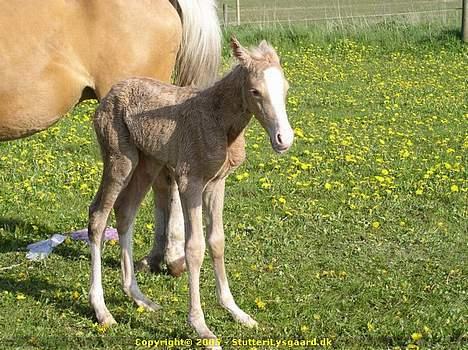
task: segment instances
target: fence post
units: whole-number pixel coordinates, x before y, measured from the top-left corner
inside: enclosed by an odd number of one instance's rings
[[[463,0],[462,15],[462,29],[461,27],[462,35],[462,41],[466,43],[468,43],[468,0]]]
[[[240,0],[236,0],[236,13],[237,21],[237,25],[240,25],[241,24],[240,15]]]
[[[229,23],[228,20],[228,5],[225,3],[223,3],[223,15],[224,23],[224,27],[227,28]]]

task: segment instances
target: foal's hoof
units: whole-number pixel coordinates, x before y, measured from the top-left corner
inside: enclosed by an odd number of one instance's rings
[[[222,350],[222,347],[218,345],[213,345],[215,346],[209,346],[205,347],[205,349],[210,350]]]
[[[167,262],[167,267],[170,274],[174,277],[180,277],[185,270],[186,270],[185,259],[186,258],[182,257],[178,259],[171,262]]]
[[[244,326],[248,327],[249,328],[254,328],[258,326],[258,324],[250,315],[246,314],[239,317],[238,316],[234,316],[235,320]]]
[[[248,316],[248,320],[247,318],[244,322],[241,323],[245,326],[249,328],[254,328],[258,327],[258,322],[253,319],[252,317]]]
[[[150,267],[148,263],[147,257],[145,257],[136,263],[136,267],[135,265],[137,271],[141,271],[148,272],[150,271]]]
[[[200,338],[201,341],[204,348],[204,349],[209,350],[222,350],[222,348],[219,340],[215,337],[211,337],[207,338]]]
[[[147,311],[148,311],[152,312],[161,310],[162,308],[161,306],[155,303],[148,299],[144,300],[135,300],[136,304],[141,307],[142,307]]]
[[[136,267],[137,271],[149,272],[156,273],[160,273],[161,271],[160,263],[158,262],[153,261],[149,256],[146,256],[136,263]]]
[[[107,327],[117,324],[117,323],[112,315],[113,314],[107,313],[97,318],[100,325]]]

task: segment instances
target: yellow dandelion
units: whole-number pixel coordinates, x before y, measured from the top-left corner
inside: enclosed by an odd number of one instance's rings
[[[326,188],[324,189],[331,190],[332,189],[332,185],[331,184],[327,182],[324,187]]]
[[[459,188],[456,184],[452,184],[450,188],[451,192],[459,192]]]
[[[265,309],[266,305],[266,303],[259,298],[257,297],[255,300],[255,302],[258,308],[261,309]]]
[[[145,308],[143,306],[139,306],[137,309],[137,312],[140,313],[144,313],[145,312]]]
[[[372,221],[372,225],[371,223],[373,229],[378,229],[380,226],[380,222],[376,221],[374,221],[373,223]]]
[[[99,325],[101,324],[97,325],[96,330],[97,328],[98,333],[102,334],[106,333],[109,328],[109,326],[107,325]]]
[[[26,298],[24,294],[22,293],[18,293],[16,296],[16,300],[25,300]]]
[[[409,350],[418,350],[419,348],[420,347],[414,344],[411,343],[407,345],[406,349]]]
[[[420,340],[423,336],[422,334],[418,332],[415,332],[411,334],[411,336],[412,340],[416,342]]]
[[[304,138],[304,134],[302,129],[300,128],[295,128],[294,131],[296,137],[300,138]]]
[[[415,193],[417,194],[415,195],[422,195],[423,193],[423,189],[419,188],[420,189],[417,189]]]

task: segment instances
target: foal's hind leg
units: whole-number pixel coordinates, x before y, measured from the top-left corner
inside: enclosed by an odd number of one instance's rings
[[[91,257],[91,270],[89,298],[91,304],[95,311],[98,322],[102,324],[110,325],[116,323],[115,320],[105,305],[101,273],[101,250],[102,238],[109,214],[120,192],[127,184],[130,178],[132,172],[138,161],[138,154],[136,148],[133,153],[131,150],[128,155],[115,157],[105,157],[104,166],[104,171],[99,190],[94,200],[89,209],[89,218],[88,233],[90,241]]]
[[[221,180],[209,184],[205,190],[203,198],[207,219],[207,239],[210,253],[215,273],[216,285],[216,293],[220,305],[228,311],[236,321],[248,327],[253,327],[257,326],[257,322],[250,316],[238,307],[235,302],[229,287],[224,264],[224,254],[225,240],[223,226],[222,212],[223,210],[225,181]]]
[[[167,232],[166,230],[167,238],[167,242],[164,257],[166,263],[170,274],[176,277],[180,276],[186,270],[185,261],[185,229],[183,211],[177,184],[174,178],[170,178],[168,193],[167,208],[168,206]]]
[[[155,226],[153,247],[150,253],[139,262],[138,269],[149,269],[153,272],[160,272],[162,263],[165,261],[169,272],[172,276],[179,277],[185,270],[184,243],[184,223],[183,214],[177,185],[167,170],[162,170],[153,184],[153,190],[155,194]]]
[[[161,307],[148,299],[140,290],[135,277],[132,252],[132,240],[134,224],[137,211],[154,178],[154,175],[149,175],[145,168],[144,162],[140,160],[127,187],[122,191],[118,198],[114,207],[115,211],[117,227],[121,249],[122,286],[125,293],[134,300],[137,305],[141,306],[150,311],[156,311]],[[151,169],[152,174],[157,174],[157,170]]]

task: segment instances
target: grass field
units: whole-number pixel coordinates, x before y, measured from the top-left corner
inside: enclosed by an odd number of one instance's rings
[[[225,349],[269,349],[261,346],[233,346],[234,338],[289,340],[330,338],[333,349],[468,349],[467,208],[467,177],[466,170],[468,106],[467,85],[468,47],[460,44],[453,27],[396,27],[380,25],[363,32],[344,33],[289,29],[282,31],[236,30],[237,35],[245,44],[253,44],[266,36],[279,50],[291,87],[287,108],[297,139],[290,152],[283,156],[275,155],[258,123],[253,122],[247,134],[248,161],[228,180],[225,216],[227,243],[226,262],[234,295],[240,306],[256,318],[260,327],[251,331],[235,324],[216,303],[210,261],[206,258],[202,273],[202,296],[207,322],[226,345]],[[187,277],[177,278],[140,272],[137,276],[141,289],[164,307],[157,313],[140,312],[121,292],[119,247],[106,243],[103,274],[107,305],[119,324],[108,330],[97,325],[88,303],[89,250],[86,244],[68,239],[45,260],[33,263],[25,259],[26,244],[87,226],[87,208],[100,180],[101,164],[90,123],[95,103],[84,103],[51,129],[24,140],[0,143],[0,347],[13,349],[134,348],[137,339],[159,339],[190,338],[196,336],[187,325]],[[152,201],[149,195],[139,213],[134,244],[136,258],[142,257],[150,247],[153,226]],[[291,349],[287,344],[277,349]]]
[[[428,20],[446,22],[460,17],[460,11],[453,10],[462,7],[462,0],[412,0],[408,1],[398,0],[389,1],[383,0],[297,0],[240,0],[241,16],[241,23],[251,23],[271,25],[275,24],[286,25],[294,23],[314,25],[326,22],[329,25],[339,25],[352,23],[360,25],[382,21],[389,21],[403,19],[407,21],[419,22]],[[222,4],[226,4],[228,8],[228,22],[232,24],[236,23],[236,0],[220,0],[219,12],[222,13]]]

